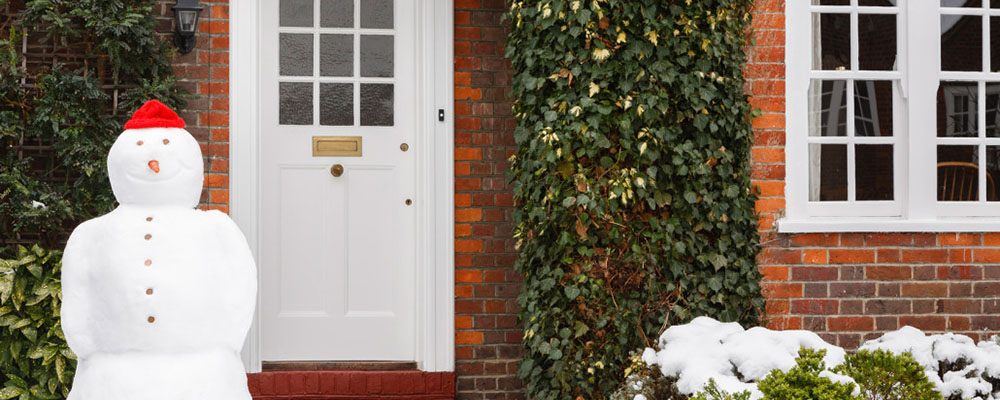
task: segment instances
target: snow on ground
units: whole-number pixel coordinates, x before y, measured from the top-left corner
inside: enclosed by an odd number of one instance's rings
[[[814,333],[801,330],[773,331],[759,326],[745,331],[738,323],[723,323],[707,317],[700,317],[687,324],[669,327],[660,337],[657,350],[648,347],[641,356],[644,362],[659,369],[666,376],[676,378],[677,390],[689,396],[703,390],[709,379],[714,379],[719,389],[730,393],[749,391],[753,400],[763,397],[755,384],[775,369],[787,371],[793,367],[800,347],[826,350],[825,363],[829,370],[844,362],[845,352],[842,348],[828,344]],[[960,394],[962,398],[1000,400],[1000,392],[992,393],[992,384],[982,377],[986,375],[995,381],[1000,381],[1000,341],[983,341],[977,345],[968,337],[951,333],[928,336],[918,329],[907,326],[865,343],[860,349],[882,349],[896,353],[911,352],[915,360],[923,366],[929,379],[946,398],[953,394]],[[821,375],[838,382],[854,382],[851,378],[824,370]]]

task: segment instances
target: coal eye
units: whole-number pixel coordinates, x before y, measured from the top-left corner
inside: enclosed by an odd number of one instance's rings
[[[163,144],[169,144],[169,140],[167,139],[163,139]]]
[[[143,145],[143,141],[139,140],[141,141],[137,141],[136,144],[139,146]]]

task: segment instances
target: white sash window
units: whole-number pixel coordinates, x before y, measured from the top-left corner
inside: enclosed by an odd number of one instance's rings
[[[1000,231],[1000,0],[803,0],[786,2],[786,146],[787,215],[777,223],[780,231]]]

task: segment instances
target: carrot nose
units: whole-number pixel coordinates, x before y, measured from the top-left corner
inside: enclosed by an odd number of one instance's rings
[[[159,170],[159,165],[157,160],[150,160],[148,164],[149,168],[153,170],[155,172],[153,173],[158,173],[160,169]]]

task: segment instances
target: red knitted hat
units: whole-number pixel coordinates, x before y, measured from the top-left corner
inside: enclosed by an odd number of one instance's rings
[[[178,117],[176,113],[164,104],[156,100],[149,100],[144,105],[134,112],[131,118],[124,126],[125,129],[136,129],[160,127],[184,128],[186,125],[184,121]]]

